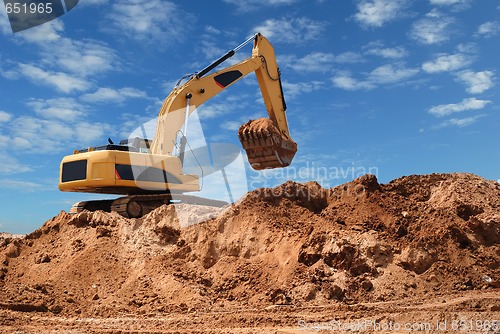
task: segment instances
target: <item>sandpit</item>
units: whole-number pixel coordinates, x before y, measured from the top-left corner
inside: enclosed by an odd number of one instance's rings
[[[254,333],[296,333],[304,330],[329,332],[333,329],[327,325],[334,320],[346,323],[370,319],[381,324],[427,321],[435,326],[465,319],[487,321],[500,320],[500,184],[471,174],[408,175],[386,184],[379,184],[375,176],[367,175],[335,188],[324,189],[314,182],[300,184],[289,181],[273,189],[258,189],[219,211],[195,205],[163,206],[139,219],[126,219],[115,213],[85,212],[74,215],[62,212],[32,233],[20,238],[0,235],[0,327],[4,332],[35,333],[69,332],[128,333]]]

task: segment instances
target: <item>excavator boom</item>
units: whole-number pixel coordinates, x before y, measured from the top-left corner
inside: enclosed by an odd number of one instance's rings
[[[260,34],[256,34],[238,47],[230,51],[198,73],[194,75],[185,83],[176,87],[166,99],[160,111],[155,135],[151,148],[152,153],[161,154],[172,154],[175,145],[178,132],[187,121],[187,116],[205,102],[250,73],[255,72],[269,117],[267,118],[250,121],[240,127],[238,135],[244,149],[246,150],[249,162],[254,169],[261,169],[285,167],[290,164],[297,150],[297,145],[290,137],[289,129],[286,116],[286,104],[284,98],[280,72],[277,65],[273,47],[265,37]],[[252,52],[252,56],[243,61],[214,73],[207,74],[212,70],[231,57],[244,45],[253,40],[254,44]]]

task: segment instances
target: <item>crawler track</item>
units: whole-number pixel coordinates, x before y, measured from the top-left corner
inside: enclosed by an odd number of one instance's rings
[[[70,210],[70,213],[78,213],[85,210],[92,211],[102,210],[108,212],[116,212],[127,218],[139,218],[164,204],[173,204],[180,203],[200,205],[219,207],[227,205],[228,203],[224,201],[208,199],[190,195],[176,194],[149,194],[145,195],[132,195],[118,198],[114,200],[99,200],[78,202],[73,205]]]

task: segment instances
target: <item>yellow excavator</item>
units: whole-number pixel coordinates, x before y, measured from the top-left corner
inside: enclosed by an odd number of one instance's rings
[[[273,47],[265,37],[258,33],[253,36],[200,71],[182,78],[165,100],[159,113],[154,138],[150,140],[143,138],[122,141],[118,146],[110,140],[107,145],[77,150],[71,155],[64,157],[60,166],[59,190],[63,191],[126,195],[117,199],[80,202],[74,204],[70,211],[74,213],[86,210],[96,210],[115,211],[126,217],[134,218],[139,217],[166,203],[170,203],[174,197],[187,203],[196,202],[196,198],[182,193],[200,191],[199,175],[183,174],[184,156],[187,140],[185,135],[188,117],[196,108],[250,73],[255,72],[269,117],[249,121],[241,126],[238,132],[239,139],[247,154],[250,165],[257,170],[286,167],[290,164],[297,150],[297,145],[290,137],[280,73],[276,60]],[[211,73],[214,69],[253,40],[253,47],[251,57],[219,71]],[[224,202],[205,199],[202,204],[221,206]]]

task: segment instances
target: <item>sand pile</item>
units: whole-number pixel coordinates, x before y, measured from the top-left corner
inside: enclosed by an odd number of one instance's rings
[[[433,174],[399,178],[387,184],[379,184],[374,176],[365,176],[332,189],[324,189],[315,183],[300,184],[289,182],[272,189],[259,189],[249,193],[235,205],[227,207],[221,212],[194,205],[163,206],[139,219],[126,219],[114,213],[85,212],[72,216],[64,212],[48,221],[39,229],[23,238],[0,238],[0,308],[13,310],[49,312],[68,315],[156,314],[160,312],[233,308],[242,306],[257,307],[284,305],[310,306],[337,303],[348,304],[364,301],[385,301],[414,297],[425,297],[468,290],[500,288],[500,184],[469,174]],[[205,223],[193,224],[193,218],[206,217]]]

